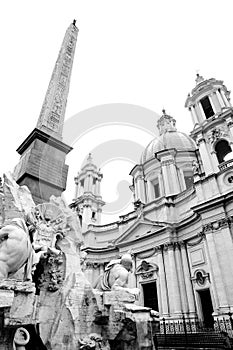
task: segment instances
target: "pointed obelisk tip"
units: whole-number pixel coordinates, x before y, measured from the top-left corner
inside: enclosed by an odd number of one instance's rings
[[[74,19],[72,23],[76,28],[76,19]]]

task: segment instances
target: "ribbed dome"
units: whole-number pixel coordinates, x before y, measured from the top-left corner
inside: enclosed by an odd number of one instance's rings
[[[196,145],[193,139],[184,133],[175,130],[171,130],[164,133],[160,136],[159,137],[152,140],[145,149],[141,157],[141,164],[142,164],[149,160],[153,158],[155,153],[160,151],[173,148],[177,150],[181,150],[183,151],[190,150],[194,151],[196,149]]]

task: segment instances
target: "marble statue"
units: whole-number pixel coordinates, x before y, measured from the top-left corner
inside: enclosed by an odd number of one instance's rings
[[[25,346],[26,345],[29,343],[30,339],[30,335],[28,331],[23,327],[18,327],[14,335],[13,344],[13,350],[24,350],[26,349]]]
[[[94,288],[104,291],[117,290],[124,288],[123,289],[128,291],[134,294],[138,295],[139,291],[137,288],[127,288],[128,280],[129,273],[132,271],[133,261],[131,255],[127,253],[122,256],[121,259],[112,260],[106,267],[104,273],[100,275],[95,284]]]
[[[24,280],[31,280],[31,271],[33,263],[34,253],[30,239],[29,233],[28,229],[24,220],[20,218],[16,218],[18,219],[13,219],[7,224],[0,229],[0,279],[6,278],[12,274],[16,273],[25,264],[25,273]]]

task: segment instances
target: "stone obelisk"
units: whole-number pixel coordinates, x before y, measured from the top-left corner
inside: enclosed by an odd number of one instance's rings
[[[72,24],[67,29],[52,75],[36,127],[23,142],[18,148],[17,151],[21,156],[20,160],[15,169],[14,176],[19,185],[27,185],[31,192],[34,200],[37,204],[48,201],[51,195],[60,196],[66,187],[68,167],[65,163],[66,154],[73,148],[62,142],[62,136],[65,113],[70,83],[71,74],[78,32],[75,19]]]

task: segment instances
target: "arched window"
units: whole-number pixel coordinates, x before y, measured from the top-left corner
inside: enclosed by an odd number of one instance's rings
[[[227,154],[231,153],[232,151],[231,147],[229,145],[228,141],[224,140],[219,140],[215,146],[215,149],[218,161],[221,163],[227,160],[223,159],[225,158]]]

